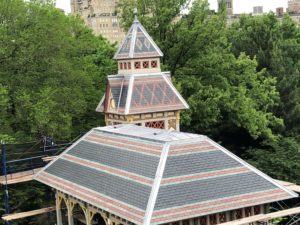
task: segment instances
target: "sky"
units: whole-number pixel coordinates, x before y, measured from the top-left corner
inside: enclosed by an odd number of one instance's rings
[[[278,7],[284,7],[285,10],[287,7],[287,1],[289,0],[233,0],[233,8],[234,14],[245,13],[249,13],[253,11],[253,6],[263,6],[264,13],[265,12],[274,11]],[[70,12],[70,1],[68,0],[56,0],[56,3],[57,7],[65,10],[65,12]],[[217,9],[217,0],[208,0],[212,9]]]

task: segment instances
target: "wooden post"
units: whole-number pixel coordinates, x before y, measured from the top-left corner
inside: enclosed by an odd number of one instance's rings
[[[57,221],[57,225],[63,225],[62,223],[62,219],[61,204],[62,198],[57,194],[59,193],[56,193],[56,209]]]
[[[75,210],[73,210],[76,203],[71,200],[72,199],[67,199],[66,201],[68,213],[68,225],[74,225],[74,221],[73,212]]]

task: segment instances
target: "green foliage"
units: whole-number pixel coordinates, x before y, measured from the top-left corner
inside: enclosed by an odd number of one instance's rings
[[[260,148],[252,148],[247,152],[246,157],[249,158],[248,162],[255,166],[272,177],[276,179],[288,181],[300,184],[300,179],[299,175],[300,171],[300,163],[299,165],[300,157],[300,144],[292,138],[281,137],[278,141],[274,142],[267,142]]]
[[[284,135],[289,135],[297,137],[299,140],[300,129],[299,125],[300,121],[300,75],[299,71],[300,67],[300,31],[297,25],[289,16],[285,15],[282,22],[278,22],[274,14],[271,13],[267,15],[258,17],[244,16],[238,22],[233,24],[227,33],[232,44],[232,48],[235,55],[237,55],[241,52],[244,52],[253,58],[255,57],[258,62],[258,69],[265,68],[269,74],[277,79],[277,88],[280,93],[281,100],[280,105],[276,110],[276,114],[284,119],[286,127],[286,129],[282,131]]]
[[[164,54],[164,67],[171,70],[175,82],[190,106],[190,110],[183,113],[183,129],[194,132],[208,134],[225,142],[224,133],[230,132],[237,135],[246,133],[246,137],[275,139],[274,128],[282,127],[283,122],[271,112],[273,108],[278,103],[279,97],[275,86],[277,81],[269,76],[264,69],[256,71],[257,65],[256,59],[251,59],[244,54],[233,55],[231,49],[231,45],[227,39],[226,11],[213,15],[206,0],[195,0],[186,14],[179,15],[190,1],[174,0],[150,1],[146,3],[139,2],[139,18],[151,35],[163,50]],[[128,15],[132,10],[132,0],[122,0],[122,5],[123,21],[126,26],[133,20]]]
[[[6,124],[0,128],[0,134],[9,136],[18,141],[32,140],[39,139],[42,135],[51,136],[57,139],[68,139],[101,123],[101,117],[94,110],[104,92],[106,76],[115,72],[115,63],[112,59],[115,49],[104,38],[94,36],[91,30],[87,28],[79,18],[65,15],[59,10],[54,8],[51,4],[42,4],[34,2],[25,3],[20,0],[0,1],[0,61],[1,65],[0,72],[0,102],[1,124]]]

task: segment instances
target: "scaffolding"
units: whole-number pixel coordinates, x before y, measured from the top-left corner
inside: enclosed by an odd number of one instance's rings
[[[36,143],[16,144],[7,144],[1,143],[1,160],[0,181],[0,185],[3,185],[4,196],[3,203],[5,209],[5,213],[2,217],[5,221],[5,225],[10,225],[11,220],[19,219],[54,211],[54,208],[52,207],[25,212],[10,214],[9,197],[9,185],[32,181],[34,175],[50,162],[56,158],[60,153],[66,149],[80,137],[81,135],[72,141],[68,142],[54,143],[52,139],[48,138],[44,138],[40,141]]]

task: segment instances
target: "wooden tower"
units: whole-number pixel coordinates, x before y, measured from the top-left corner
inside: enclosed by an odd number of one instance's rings
[[[136,17],[132,25],[124,39],[114,58],[118,61],[118,74],[114,75],[108,76],[106,91],[96,110],[105,114],[106,125],[127,124],[134,124],[147,127],[159,128],[169,130],[179,130],[180,115],[180,111],[189,107],[186,102],[173,85],[171,79],[170,72],[162,72],[160,66],[160,58],[164,55],[159,48]]]

